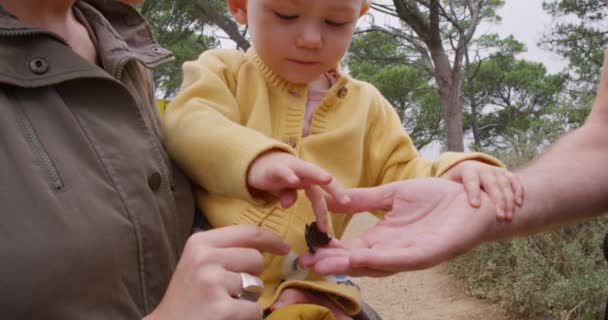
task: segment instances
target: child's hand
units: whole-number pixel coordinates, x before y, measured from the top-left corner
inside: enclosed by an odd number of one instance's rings
[[[275,303],[270,308],[272,312],[282,307],[293,304],[314,304],[323,306],[330,310],[335,316],[336,320],[352,320],[352,317],[348,316],[344,311],[333,302],[322,294],[316,293],[314,292],[296,288],[286,288],[281,294]]]
[[[293,205],[297,199],[297,189],[304,189],[312,204],[319,228],[322,232],[328,232],[327,204],[325,198],[326,194],[341,204],[347,204],[350,200],[344,193],[342,188],[331,175],[322,169],[285,152],[272,150],[259,156],[250,166],[247,176],[247,183],[253,195],[267,193],[278,197],[283,208],[287,208]]]
[[[496,205],[498,218],[509,220],[513,217],[515,206],[521,206],[523,202],[524,191],[522,183],[516,175],[503,168],[492,166],[478,161],[468,160],[460,163],[456,165],[442,175],[441,177],[463,184],[468,197],[469,203],[474,207],[480,207],[481,189],[487,193]]]

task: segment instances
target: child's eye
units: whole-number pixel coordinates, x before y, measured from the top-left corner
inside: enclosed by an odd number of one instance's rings
[[[275,11],[274,13],[279,19],[289,21],[297,19],[299,17],[296,15],[288,15],[282,14],[278,12]]]
[[[330,26],[335,27],[341,27],[346,25],[348,23],[346,22],[338,22],[330,20],[325,20],[325,23]]]

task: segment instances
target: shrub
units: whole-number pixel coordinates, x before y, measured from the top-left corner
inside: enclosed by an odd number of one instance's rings
[[[608,297],[608,266],[603,256],[601,244],[608,225],[608,216],[561,229],[515,240],[486,244],[451,262],[448,269],[464,280],[470,293],[476,296],[491,299],[508,310],[527,319],[539,316],[543,319],[568,320],[600,319],[604,306]]]

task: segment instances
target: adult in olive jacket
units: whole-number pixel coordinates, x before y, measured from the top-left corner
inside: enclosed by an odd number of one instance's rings
[[[149,69],[170,60],[172,56],[155,42],[143,18],[131,5],[111,0],[0,0],[0,204],[0,318],[5,319],[136,319],[147,316],[151,319],[260,319],[261,311],[255,303],[233,298],[241,289],[240,272],[258,273],[262,266],[261,249],[280,253],[289,250],[278,237],[253,226],[241,226],[191,235],[194,209],[189,184],[173,166],[163,147]]]

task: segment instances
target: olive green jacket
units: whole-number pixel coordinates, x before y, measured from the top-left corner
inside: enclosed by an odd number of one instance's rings
[[[137,319],[151,311],[163,296],[184,244],[192,229],[194,211],[190,186],[184,178],[172,165],[164,148],[148,69],[170,60],[172,55],[154,41],[143,17],[132,7],[113,0],[82,0],[75,3],[75,14],[87,25],[97,47],[101,68],[87,62],[73,52],[60,36],[25,25],[0,7],[0,205],[0,318],[8,319]]]

